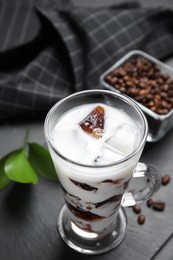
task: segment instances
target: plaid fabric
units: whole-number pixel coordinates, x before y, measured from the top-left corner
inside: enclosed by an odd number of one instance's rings
[[[0,1],[0,30],[1,34],[0,41],[0,119],[18,116],[45,114],[56,101],[71,93],[85,89],[100,88],[98,78],[104,71],[130,50],[137,49],[143,50],[160,59],[167,57],[173,53],[173,14],[171,10],[167,10],[163,8],[146,9],[137,5],[126,6],[125,5],[108,8],[79,8],[71,6],[63,6],[63,4],[53,0],[36,2],[32,1],[14,0],[16,1]]]

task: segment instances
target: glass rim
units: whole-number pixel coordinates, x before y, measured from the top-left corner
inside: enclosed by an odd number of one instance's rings
[[[51,107],[46,116],[44,123],[44,132],[46,139],[48,143],[57,155],[64,160],[74,165],[75,165],[87,168],[104,168],[113,166],[121,164],[127,161],[136,155],[144,145],[146,141],[148,133],[148,125],[147,120],[143,112],[139,106],[133,99],[129,97],[124,94],[115,92],[109,90],[97,89],[94,89],[90,90],[85,90],[76,92],[65,97],[58,101]],[[139,144],[134,151],[125,157],[117,161],[105,164],[96,165],[86,164],[74,161],[64,155],[59,151],[58,150],[53,143],[49,134],[48,127],[49,129],[49,122],[51,117],[55,111],[61,104],[70,99],[73,97],[81,96],[79,95],[84,94],[86,93],[93,94],[99,93],[104,94],[108,94],[117,97],[117,98],[122,100],[132,106],[133,106],[140,116],[141,120],[142,122],[143,120],[144,128],[143,135]]]

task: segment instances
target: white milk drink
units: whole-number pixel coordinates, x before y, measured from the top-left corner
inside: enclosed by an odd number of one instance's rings
[[[112,224],[116,212],[121,203],[123,194],[127,188],[135,167],[139,159],[139,154],[126,161],[125,158],[130,156],[138,146],[141,139],[140,132],[140,128],[125,112],[101,103],[94,103],[92,104],[80,105],[63,114],[58,121],[53,131],[51,136],[54,148],[62,155],[60,157],[53,149],[51,152],[58,176],[64,191],[66,203],[77,226],[90,232],[101,232],[108,226]],[[123,161],[124,159],[124,163],[118,163]]]

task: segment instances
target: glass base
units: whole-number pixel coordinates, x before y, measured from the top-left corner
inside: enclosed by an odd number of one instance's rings
[[[125,212],[123,208],[120,208],[114,225],[109,233],[108,232],[104,235],[105,234],[98,234],[93,232],[89,232],[82,230],[73,223],[70,219],[69,211],[68,210],[66,206],[67,205],[64,205],[61,210],[57,221],[58,229],[59,232],[61,237],[69,247],[81,253],[86,254],[94,255],[104,253],[111,250],[116,247],[121,243],[125,236],[127,225],[127,220]]]

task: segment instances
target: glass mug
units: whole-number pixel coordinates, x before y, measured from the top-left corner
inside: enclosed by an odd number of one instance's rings
[[[86,90],[67,96],[53,106],[47,114],[44,127],[45,135],[48,146],[64,195],[65,203],[60,212],[57,222],[59,233],[68,246],[81,253],[86,254],[97,254],[104,253],[114,248],[120,244],[124,238],[127,226],[127,220],[124,207],[134,205],[149,198],[160,188],[161,178],[156,169],[151,166],[139,162],[139,160],[145,144],[148,132],[148,127],[146,119],[143,113],[136,103],[130,98],[121,94],[106,90]],[[140,132],[140,137],[134,151],[123,159],[108,164],[100,165],[89,165],[75,162],[65,156],[56,148],[52,139],[52,133],[61,116],[69,110],[77,106],[92,103],[101,103],[123,110],[134,121]],[[144,186],[138,190],[129,191],[128,186],[131,179],[136,178],[141,178],[141,177],[149,179]]]

